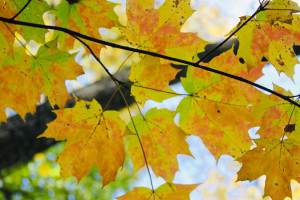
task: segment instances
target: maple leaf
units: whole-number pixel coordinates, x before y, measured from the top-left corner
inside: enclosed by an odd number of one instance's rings
[[[300,8],[296,2],[291,0],[273,0],[269,2],[268,3],[266,7],[265,7],[263,12],[258,13],[256,17],[257,20],[264,20],[268,21],[272,23],[278,21],[286,23],[292,23],[293,19],[293,13],[296,13]]]
[[[278,138],[283,136],[286,128],[287,127],[292,124],[296,124],[298,120],[296,119],[294,114],[289,112],[290,106],[283,105],[275,107],[272,107],[265,112],[261,119],[260,128],[260,136],[263,138]]]
[[[168,98],[175,96],[172,91],[169,87],[169,82],[174,78],[178,71],[178,70],[171,66],[169,63],[165,64],[161,64],[159,58],[155,58],[150,56],[144,56],[142,61],[138,63],[131,66],[131,72],[129,78],[134,84],[132,85],[131,92],[135,97],[138,102],[143,103],[148,99],[152,99],[156,101],[161,101]]]
[[[6,94],[1,96],[0,103],[0,110],[1,108],[0,117],[0,121],[6,120],[6,116],[3,110],[7,107],[12,107],[16,111],[23,117],[27,112],[34,112],[38,101],[40,98],[41,93],[40,93],[38,85],[41,85],[41,80],[36,78],[35,79],[29,74],[27,75],[24,71],[19,69],[15,66],[9,66],[5,67],[0,67],[0,90],[2,94]],[[31,86],[28,91],[29,86]],[[30,95],[27,93],[30,92]]]
[[[56,8],[54,12],[57,17],[57,21],[58,25],[63,27],[70,28],[75,31],[87,34],[92,37],[98,38],[100,36],[98,30],[101,27],[110,28],[117,24],[118,20],[116,15],[113,9],[116,4],[103,0],[94,1],[92,0],[82,0],[78,1],[66,0],[62,0],[60,4]],[[64,34],[60,34],[60,38],[62,38],[63,45],[72,48],[74,39],[69,36],[66,39]],[[90,43],[91,48],[97,51],[101,48],[101,44]]]
[[[188,68],[187,77],[181,79],[181,83],[188,94],[180,103],[177,108],[179,115],[179,126],[186,132],[200,136],[211,152],[218,157],[222,154],[229,154],[237,158],[250,149],[251,141],[248,135],[248,129],[258,125],[261,118],[269,107],[278,103],[278,98],[276,102],[252,87],[241,87],[239,82],[220,77],[220,76],[194,68]]]
[[[1,108],[0,120],[4,120],[5,116],[3,110],[7,107],[11,107],[22,116],[27,112],[33,112],[41,94],[43,93],[47,95],[51,103],[63,107],[68,99],[70,98],[65,86],[65,80],[75,78],[82,73],[81,67],[76,64],[72,55],[65,52],[59,51],[56,47],[56,41],[48,43],[41,47],[36,55],[29,56],[25,54],[24,49],[21,47],[16,48],[11,58],[7,58],[2,61],[2,65],[0,68],[1,76],[0,89],[1,93],[5,94],[0,100],[0,110]],[[57,62],[51,62],[53,58]]]
[[[261,139],[255,141],[257,147],[249,151],[238,159],[243,165],[238,174],[239,180],[253,180],[262,175],[266,175],[265,196],[270,195],[274,200],[279,199],[283,199],[287,196],[291,196],[290,180],[293,179],[299,181],[300,170],[299,166],[300,162],[300,141],[299,137],[300,135],[299,126],[300,114],[299,109],[292,106],[281,105],[276,107],[271,107],[265,114],[262,120],[262,123],[259,132]],[[255,164],[259,162],[259,166]]]
[[[1,16],[4,17],[10,18],[14,16],[16,14],[17,10],[16,5],[13,1],[5,0],[0,0],[0,6]]]
[[[188,145],[185,141],[186,134],[178,127],[174,124],[173,120],[175,113],[171,111],[164,109],[158,109],[154,108],[149,110],[144,117],[139,115],[133,118],[131,123],[128,125],[129,129],[132,133],[127,135],[126,140],[128,143],[128,151],[134,165],[135,172],[146,164],[145,163],[142,152],[136,150],[141,148],[139,142],[138,138],[136,134],[138,134],[140,138],[145,154],[148,163],[156,174],[163,177],[168,181],[172,181],[174,174],[178,169],[177,158],[176,159],[177,154],[190,154],[188,147]]]
[[[99,103],[95,99],[92,102],[78,101],[74,108],[68,108],[55,111],[57,115],[57,119],[49,124],[47,131],[39,137],[44,137],[53,138],[57,140],[65,140],[67,141],[63,152],[58,156],[58,162],[61,167],[61,173],[63,177],[74,176],[79,180],[89,172],[93,166],[97,167],[103,179],[103,186],[114,180],[118,170],[123,165],[125,152],[123,142],[123,135],[126,127],[124,122],[120,119],[118,111],[103,111]]]
[[[155,173],[170,182],[178,169],[177,154],[190,154],[185,138],[189,132],[200,136],[211,152],[217,157],[226,152],[244,164],[239,173],[239,180],[254,179],[264,174],[267,176],[265,195],[280,199],[291,195],[290,180],[295,179],[299,181],[300,139],[299,124],[299,109],[293,105],[284,104],[272,95],[268,96],[263,94],[255,88],[243,85],[238,81],[252,83],[239,77],[255,82],[261,75],[261,70],[268,60],[276,69],[291,76],[298,61],[293,48],[300,43],[300,17],[293,14],[300,11],[299,5],[290,0],[261,1],[263,9],[243,27],[239,26],[250,17],[241,17],[241,22],[233,31],[240,29],[235,35],[239,41],[239,47],[237,52],[230,50],[203,64],[209,67],[235,76],[227,75],[238,80],[233,80],[205,71],[189,67],[186,76],[180,81],[187,93],[177,108],[177,113],[163,109],[151,109],[144,115],[133,117],[127,128],[116,111],[104,111],[95,100],[91,102],[78,101],[74,108],[56,110],[57,118],[42,136],[66,141],[65,148],[58,158],[63,176],[76,176],[79,181],[87,174],[92,167],[96,166],[103,178],[104,185],[114,180],[124,161],[125,148],[123,142],[124,134],[127,144],[126,149],[136,171],[145,165],[152,168]],[[129,79],[134,83],[131,92],[139,102],[143,103],[148,99],[160,101],[175,95],[169,87],[169,83],[179,71],[172,66],[188,62],[196,62],[197,54],[203,51],[208,43],[192,33],[181,32],[181,27],[193,12],[189,0],[167,0],[158,8],[154,7],[154,0],[130,0],[126,1],[127,26],[119,25],[114,10],[114,4],[103,0],[96,1],[88,0],[60,0],[52,11],[56,16],[56,25],[96,38],[100,37],[97,29],[101,27],[109,28],[116,26],[122,35],[113,41],[123,45],[128,42],[133,47],[166,55],[186,60],[176,63],[156,57],[140,56],[142,61],[132,65]],[[57,104],[61,109],[69,97],[65,87],[65,79],[73,79],[83,72],[74,61],[73,56],[57,48],[68,49],[72,47],[75,38],[62,32],[55,32],[54,38],[59,38],[41,46],[36,55],[27,56],[21,46],[27,48],[13,33],[18,32],[23,34],[26,40],[33,39],[40,43],[44,42],[46,27],[34,24],[43,24],[42,16],[49,8],[45,1],[32,0],[15,19],[32,23],[25,26],[16,26],[12,23],[23,24],[10,19],[26,4],[28,0],[12,1],[0,0],[1,16],[8,18],[0,23],[0,48],[1,54],[0,81],[0,91],[2,95],[0,101],[0,110],[10,106],[23,116],[27,112],[33,112],[41,93],[45,93],[52,104]],[[188,199],[191,191],[195,186],[165,184],[156,190],[138,188],[119,199],[145,199],[158,197],[162,199]],[[252,142],[248,135],[248,128],[259,126],[260,140],[256,140],[257,147],[249,151]],[[81,35],[93,50],[103,47]],[[179,113],[179,127],[174,124],[174,117]],[[291,95],[282,89],[274,88],[283,95]],[[5,119],[4,112],[0,112],[0,121]],[[107,43],[114,47],[129,49],[115,44]],[[18,47],[13,49],[13,40]],[[288,96],[280,98],[289,101]],[[261,165],[253,167],[257,162]]]
[[[128,0],[126,3],[126,7],[128,22],[126,27],[120,27],[120,28],[129,44],[145,49],[161,53],[167,53],[169,48],[170,55],[175,55],[180,58],[181,54],[185,54],[188,49],[190,56],[194,56],[198,52],[204,49],[207,42],[197,37],[197,35],[193,33],[184,33],[180,31],[182,25],[191,15],[193,11],[190,6],[190,0],[184,0],[177,1],[171,0],[167,0],[157,9],[154,8],[154,0],[149,0],[145,1],[141,0]]]
[[[184,33],[180,31],[181,27],[186,20],[193,12],[190,6],[190,1],[188,0],[177,1],[169,0],[165,1],[161,7],[157,9],[154,8],[154,1],[152,0],[143,1],[129,0],[126,5],[127,11],[128,22],[126,27],[120,27],[121,30],[129,44],[140,48],[166,54],[172,56],[192,59],[195,54],[202,50],[207,43],[199,38],[193,33]],[[175,75],[176,70],[171,67],[169,62],[165,61],[163,62],[156,58],[150,58],[149,56],[145,56],[140,64],[136,64],[136,69],[131,70],[131,80],[139,82],[142,86],[170,92],[168,85],[168,83]],[[149,98],[160,101],[172,96],[166,93],[160,95],[154,91],[142,91],[142,88],[133,87],[132,92],[137,99],[143,102],[145,98]],[[152,71],[151,76],[147,76],[147,80],[139,75],[138,72],[149,72]],[[140,66],[143,70],[136,71]],[[161,74],[159,77],[156,75]],[[155,84],[153,81],[156,79]],[[187,51],[189,55],[186,55]]]
[[[10,56],[11,56],[13,52],[13,46],[15,38],[14,34],[16,30],[16,27],[12,25],[10,26],[4,23],[1,23],[0,26],[0,50],[1,54],[0,56],[1,60],[5,60],[3,59],[9,55]],[[11,1],[4,0],[0,0],[0,16],[5,17],[11,18],[12,17],[16,14],[17,10],[16,12],[15,4]]]
[[[300,170],[299,166],[300,162],[300,142],[292,139],[289,139],[281,141],[277,139],[263,139],[256,141],[257,146],[255,149],[251,150],[237,160],[243,164],[241,169],[238,173],[238,180],[253,180],[263,175],[266,175],[265,192],[264,196],[270,196],[274,200],[281,200],[287,197],[291,197],[291,190],[290,183],[291,179],[299,180]]]
[[[13,46],[15,38],[14,33],[15,27],[9,27],[2,23],[0,25],[0,53],[1,51],[0,59],[3,60],[8,56],[12,56],[13,52]]]
[[[27,4],[28,0],[20,0],[16,1],[4,0],[0,0],[0,6],[1,16],[9,18],[15,17],[20,20],[28,22],[43,24],[43,20],[42,16],[49,8],[48,4],[44,1],[36,0],[32,0],[26,7],[23,11],[16,16],[16,15],[23,7],[23,6]],[[0,28],[2,34],[5,35],[5,39],[10,42],[10,48],[12,47],[11,38],[14,38],[14,32],[17,31],[22,33],[25,39],[29,40],[30,39],[34,40],[43,44],[44,40],[44,36],[47,30],[41,29],[35,29],[26,26],[22,27],[8,26],[1,23]],[[3,46],[3,43],[0,44]]]
[[[186,200],[190,199],[189,196],[190,192],[195,189],[196,185],[186,185],[172,184],[166,183],[161,186],[154,191],[151,190],[146,188],[136,188],[128,193],[116,199],[123,200],[133,200],[131,199],[148,200],[153,199],[168,200],[172,199],[173,200]]]
[[[203,62],[202,65],[223,71],[227,72],[228,73],[240,76],[245,78],[249,80],[255,81],[261,77],[263,75],[261,71],[262,67],[266,64],[265,62],[261,62],[258,66],[250,68],[247,63],[245,63],[243,59],[233,53],[234,49],[233,48],[235,47],[231,47],[230,49],[225,52],[223,52],[206,63]]]
[[[296,10],[300,10],[297,4],[289,0],[280,1],[271,1],[269,5],[262,11],[258,14],[256,18],[251,20],[240,30],[235,34],[239,41],[238,55],[248,64],[249,69],[256,67],[261,64],[263,57],[264,57],[278,69],[279,71],[284,72],[288,75],[292,75],[294,72],[294,65],[298,63],[296,55],[293,49],[293,45],[300,42],[299,40],[300,36],[299,30],[295,28],[299,26],[299,17],[291,14]],[[240,27],[242,23],[250,17],[241,17],[241,21],[236,27]],[[283,8],[285,10],[279,10]]]
[[[44,1],[38,0],[32,0],[23,11],[17,17],[18,20],[29,22],[33,23],[42,24],[44,23],[42,17],[44,13],[50,9],[49,5]],[[23,27],[18,27],[18,29],[23,35],[26,40],[35,40],[35,41],[40,43],[44,43],[45,39],[45,33],[48,31],[45,29],[34,29],[31,27],[25,26]],[[23,6],[27,4],[28,0],[20,0],[16,1],[12,1],[9,3],[15,10],[15,14],[20,10],[24,7]]]

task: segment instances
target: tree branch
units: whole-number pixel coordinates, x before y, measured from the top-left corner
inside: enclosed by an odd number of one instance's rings
[[[31,27],[33,28],[37,28],[55,30],[66,33],[74,37],[75,36],[82,39],[101,44],[133,52],[142,53],[140,54],[148,55],[172,61],[202,69],[203,70],[224,76],[244,83],[253,86],[270,93],[300,108],[300,104],[290,98],[289,97],[277,92],[258,84],[251,81],[242,77],[238,76],[222,71],[195,63],[185,60],[153,52],[136,48],[131,47],[117,44],[92,37],[72,30],[65,28],[57,26],[52,26],[21,21],[11,19],[3,17],[0,17],[0,21],[7,23],[12,24]]]

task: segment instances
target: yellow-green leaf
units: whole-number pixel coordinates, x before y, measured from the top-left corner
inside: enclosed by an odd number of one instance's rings
[[[223,154],[229,154],[235,157],[239,157],[245,152],[249,150],[252,143],[248,134],[248,129],[258,125],[260,119],[263,115],[265,109],[274,104],[271,100],[271,104],[266,107],[263,103],[268,97],[252,87],[242,86],[238,81],[232,80],[201,70],[193,68],[188,68],[187,78],[183,78],[181,82],[184,88],[189,94],[182,100],[177,108],[179,115],[179,125],[184,131],[190,134],[194,134],[200,136],[210,151],[217,157]]]
[[[55,10],[55,15],[56,13],[58,25],[86,34],[92,37],[99,38],[100,36],[98,31],[100,27],[110,28],[117,24],[117,17],[113,9],[115,5],[114,3],[104,0],[99,0],[95,1],[91,0],[86,0],[74,1],[62,0]],[[59,35],[62,39],[64,45],[68,47],[72,47],[74,38],[70,37],[65,38],[66,35]],[[95,50],[99,50],[101,46],[100,44],[90,43],[91,47]]]
[[[172,91],[169,87],[169,82],[174,78],[178,71],[178,70],[171,66],[171,64],[167,64],[161,63],[160,59],[149,56],[143,57],[141,62],[138,63],[131,66],[131,71],[129,79],[133,82],[132,89],[131,87],[131,92],[139,103],[144,103],[146,100],[151,99],[157,101],[161,101],[168,98],[175,96]]]
[[[62,108],[70,97],[65,86],[65,81],[68,80],[75,79],[78,75],[82,74],[82,69],[74,60],[74,55],[58,50],[56,46],[56,41],[49,42],[41,47],[36,55],[26,55],[23,46],[15,48],[11,57],[6,57],[6,59],[2,60],[2,64],[0,68],[1,73],[0,92],[7,95],[3,95],[0,100],[0,108],[1,112],[0,116],[0,120],[5,120],[4,111],[3,111],[5,107],[11,107],[22,116],[27,112],[33,112],[37,103],[39,102],[40,96],[43,93],[48,96],[50,103],[55,104]],[[55,62],[52,61],[53,58]]]

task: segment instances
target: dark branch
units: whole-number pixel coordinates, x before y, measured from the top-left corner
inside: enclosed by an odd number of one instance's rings
[[[160,58],[192,66],[210,72],[236,80],[244,83],[250,85],[254,86],[260,89],[270,93],[300,108],[300,104],[286,96],[263,86],[246,79],[242,77],[238,76],[225,72],[209,67],[205,66],[185,60],[153,52],[132,47],[121,45],[114,43],[106,41],[91,37],[75,31],[61,27],[55,26],[50,26],[46,25],[27,22],[8,19],[9,18],[0,17],[0,21],[7,23],[12,24],[31,27],[36,28],[48,29],[60,31],[68,34],[74,37],[74,36],[97,43],[133,52],[135,52]]]

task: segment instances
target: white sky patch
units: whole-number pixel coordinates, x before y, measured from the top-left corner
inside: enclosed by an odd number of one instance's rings
[[[178,172],[175,174],[174,183],[189,184],[195,184],[204,182],[207,178],[210,170],[216,165],[216,161],[214,157],[207,149],[200,138],[196,136],[190,136],[185,140],[189,143],[189,148],[193,156],[183,155],[178,155],[177,158],[178,162],[180,163]]]
[[[136,179],[131,186],[133,187],[131,188],[138,187],[145,187],[151,189],[151,185],[148,172],[146,167],[141,168],[139,171],[136,175],[137,178]],[[166,181],[162,178],[158,176],[156,176],[151,167],[150,165],[149,170],[150,168],[150,173],[152,178],[154,189],[155,189],[164,184]]]
[[[228,156],[221,156],[218,161],[216,165],[212,168],[208,175],[208,178],[193,191],[190,195],[190,200],[215,200],[224,199],[237,200],[241,199],[246,200],[261,199],[263,192],[263,184],[264,180],[261,178],[256,181],[251,182],[247,181],[243,182],[236,182],[237,178],[237,173],[241,166],[238,162],[234,161],[232,157]]]
[[[248,132],[249,136],[252,140],[252,144],[250,148],[251,149],[253,149],[257,147],[257,145],[254,140],[257,139],[259,139],[261,137],[258,132],[260,128],[259,125],[258,127],[254,127],[249,129]]]
[[[260,127],[252,127],[254,128],[250,128],[248,132],[250,138],[253,139],[259,139],[260,137],[259,133],[258,135],[258,129],[259,131]]]
[[[6,107],[4,111],[7,117],[7,118],[12,117],[18,114],[17,112],[16,114],[16,111],[9,107]]]
[[[145,113],[152,108],[159,108],[157,109],[165,108],[172,111],[175,111],[177,107],[180,102],[185,96],[183,95],[179,95],[165,100],[161,102],[158,102],[151,100],[146,101],[146,102],[143,109],[142,110],[143,113]],[[177,83],[170,86],[170,88],[175,92],[179,94],[187,94],[187,93],[182,86],[182,84],[181,83]]]
[[[253,14],[257,8],[259,4],[258,0],[245,0],[241,1],[231,0],[192,0],[191,5],[196,11],[187,21],[182,28],[182,32],[195,32],[199,37],[212,42],[216,42],[225,38],[229,31],[233,29],[239,22],[239,17]]]
[[[291,77],[287,76],[284,72],[279,73],[273,65],[269,64],[267,64],[263,69],[263,76],[256,81],[254,82],[256,83],[266,87],[273,90],[275,88],[272,86],[276,85],[282,88],[287,91],[291,91],[292,95],[296,95],[300,94],[300,64],[296,64],[294,68],[295,73],[294,73],[293,77]],[[261,91],[266,94],[270,94],[270,93],[263,91],[259,89]],[[298,59],[299,61],[299,56]]]

